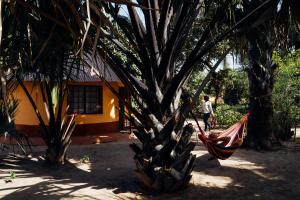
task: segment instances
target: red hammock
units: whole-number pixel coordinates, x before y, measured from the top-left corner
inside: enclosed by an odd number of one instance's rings
[[[207,134],[200,126],[197,120],[196,121],[198,127],[200,131],[198,135],[199,139],[204,143],[208,150],[210,154],[219,159],[225,160],[226,159],[230,157],[234,152],[237,149],[242,145],[244,128],[250,114],[251,113],[247,113],[241,120],[224,131],[219,135],[215,137],[212,137]]]

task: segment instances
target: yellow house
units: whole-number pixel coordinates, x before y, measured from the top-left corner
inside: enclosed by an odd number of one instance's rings
[[[63,109],[64,111],[69,104],[69,114],[75,114],[76,128],[73,135],[95,135],[112,132],[116,132],[124,128],[125,119],[123,115],[119,113],[119,108],[123,111],[122,105],[119,105],[118,99],[103,82],[96,75],[95,71],[100,72],[104,77],[119,94],[125,98],[124,94],[126,94],[124,86],[122,83],[112,70],[108,67],[104,67],[104,64],[100,65],[98,61],[97,65],[94,69],[84,68],[84,72],[79,73],[76,79],[68,82],[68,95],[64,98]],[[29,136],[40,136],[39,122],[37,118],[30,102],[22,88],[18,86],[15,96],[17,97],[19,104],[16,112],[15,121],[17,130]],[[40,89],[37,85],[34,85],[33,78],[28,75],[23,82],[25,86],[31,94],[41,114],[42,118],[46,121],[47,116]]]

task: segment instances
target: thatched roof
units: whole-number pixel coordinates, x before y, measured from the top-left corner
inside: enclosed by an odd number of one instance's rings
[[[111,82],[119,82],[120,80],[107,63],[103,61],[103,59],[98,56],[84,55],[82,60],[80,62],[79,66],[72,68],[71,76],[71,80],[77,81],[80,82],[90,82],[101,81],[103,77],[106,81]],[[29,73],[25,75],[23,80],[28,81],[33,81],[35,78],[35,73]]]

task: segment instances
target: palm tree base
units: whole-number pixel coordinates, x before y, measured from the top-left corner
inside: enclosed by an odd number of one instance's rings
[[[47,163],[49,163],[51,165],[64,165],[64,164],[66,160],[66,148],[59,149],[54,147],[49,147],[46,151],[45,159]]]
[[[162,170],[155,175],[155,177],[151,178],[147,176],[145,172],[140,170],[136,170],[135,173],[136,177],[148,188],[156,192],[172,192],[180,190],[186,188],[186,187],[189,183],[192,176],[190,171],[190,173],[189,173],[185,176],[178,180],[177,180],[166,170]]]

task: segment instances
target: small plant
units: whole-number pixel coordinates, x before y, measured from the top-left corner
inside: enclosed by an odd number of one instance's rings
[[[4,183],[8,183],[12,182],[12,180],[16,178],[16,172],[12,171],[10,171],[9,174],[9,178],[8,178],[4,180],[6,182]]]
[[[12,171],[10,171],[9,174],[10,179],[15,179],[16,177],[16,172]]]
[[[81,163],[90,163],[90,157],[88,155],[84,155],[80,160]]]

